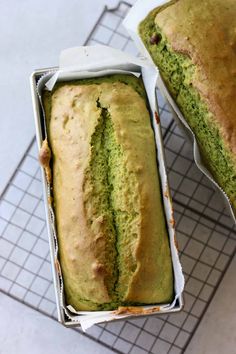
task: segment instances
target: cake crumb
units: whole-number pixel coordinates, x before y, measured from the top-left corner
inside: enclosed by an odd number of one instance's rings
[[[155,110],[155,117],[157,124],[160,124],[160,119],[158,114]]]
[[[46,178],[47,181],[50,185],[52,177],[50,166],[49,166],[51,158],[51,151],[49,147],[47,139],[45,139],[42,144],[41,148],[39,152],[39,161],[41,165],[44,169],[45,170]]]

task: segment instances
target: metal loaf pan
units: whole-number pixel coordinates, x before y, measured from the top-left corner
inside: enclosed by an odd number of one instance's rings
[[[61,277],[58,271],[57,246],[57,242],[54,235],[48,195],[48,186],[44,170],[42,169],[42,179],[44,199],[46,214],[46,218],[49,240],[51,259],[51,263],[58,315],[58,321],[67,327],[78,326],[82,324],[78,315],[73,319],[70,315],[68,318],[68,312],[63,304],[64,294],[61,292],[63,279]],[[176,277],[175,271],[176,257],[178,262],[178,253],[176,249],[176,244],[172,203],[169,190],[165,167],[164,150],[160,131],[161,131],[157,113],[156,110],[152,121],[157,146],[158,156],[158,165],[161,182],[162,193],[164,204],[164,209],[170,238],[171,248],[175,247],[175,253],[173,258],[173,248],[172,251],[172,260],[174,271],[175,282],[179,281]],[[40,149],[45,136],[45,128],[43,112],[37,89],[37,84],[40,78],[48,73],[54,73],[59,69],[55,67],[54,68],[50,68],[35,70],[30,77],[31,90],[35,123],[38,148]],[[113,318],[106,319],[105,322],[109,321],[120,320],[124,318],[129,318],[156,315],[177,312],[181,310],[183,306],[183,301],[182,290],[176,299],[175,305],[167,310],[160,309],[152,313],[148,313],[129,314],[124,317],[124,315],[117,315]],[[163,180],[163,172],[165,175],[165,184]],[[104,322],[99,320],[96,323]],[[168,195],[167,199],[164,195]]]

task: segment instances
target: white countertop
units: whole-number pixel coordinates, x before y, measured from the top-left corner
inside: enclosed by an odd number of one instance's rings
[[[222,354],[220,353],[229,354],[236,353],[236,304],[234,299],[236,290],[235,274],[236,262],[236,257],[234,257],[210,305],[202,320],[202,321],[195,334],[186,351],[186,354]]]
[[[0,311],[5,320],[0,322],[0,336],[1,344],[0,353],[3,354],[43,354],[41,353],[50,354],[82,354],[86,353],[91,354],[112,354],[113,351],[75,331],[67,329],[57,322],[37,312],[13,299],[3,295],[0,298]],[[21,316],[15,316],[16,312]]]

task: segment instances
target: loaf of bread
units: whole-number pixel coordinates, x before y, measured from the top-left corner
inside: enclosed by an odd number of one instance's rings
[[[106,77],[59,83],[51,93],[46,91],[43,98],[48,132],[48,140],[52,153],[52,181],[53,199],[59,247],[59,259],[62,270],[67,304],[71,305],[77,310],[95,310],[114,309],[121,305],[131,305],[165,303],[171,301],[173,294],[173,279],[172,264],[160,189],[154,137],[144,89],[141,80],[131,75],[114,75]]]
[[[236,211],[236,0],[175,0],[155,9],[144,19],[139,28],[140,35],[154,62],[160,70],[163,79],[189,125],[195,134],[205,163],[215,179],[229,197],[234,208]]]

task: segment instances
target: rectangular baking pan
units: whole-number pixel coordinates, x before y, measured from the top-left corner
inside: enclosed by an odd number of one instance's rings
[[[49,207],[48,198],[48,188],[44,170],[41,166],[42,176],[43,192],[45,209],[46,213],[46,219],[49,241],[51,261],[53,279],[55,291],[56,305],[57,307],[58,321],[67,327],[73,327],[80,326],[80,322],[78,321],[71,320],[66,314],[63,307],[61,306],[60,291],[60,280],[57,269],[57,260],[55,256],[55,242],[52,230]],[[53,67],[51,68],[39,69],[34,71],[31,75],[30,78],[31,91],[36,132],[36,136],[38,148],[39,150],[45,137],[45,127],[43,114],[37,90],[37,84],[40,78],[44,75],[48,73],[52,73],[57,71],[59,67]],[[176,312],[180,312],[184,304],[182,292],[176,302],[174,307],[167,311],[162,312],[162,311],[157,312],[148,314],[134,315],[128,315],[124,319],[132,318],[136,318],[146,316],[152,316]],[[112,321],[123,320],[122,316],[120,319],[110,319]]]

